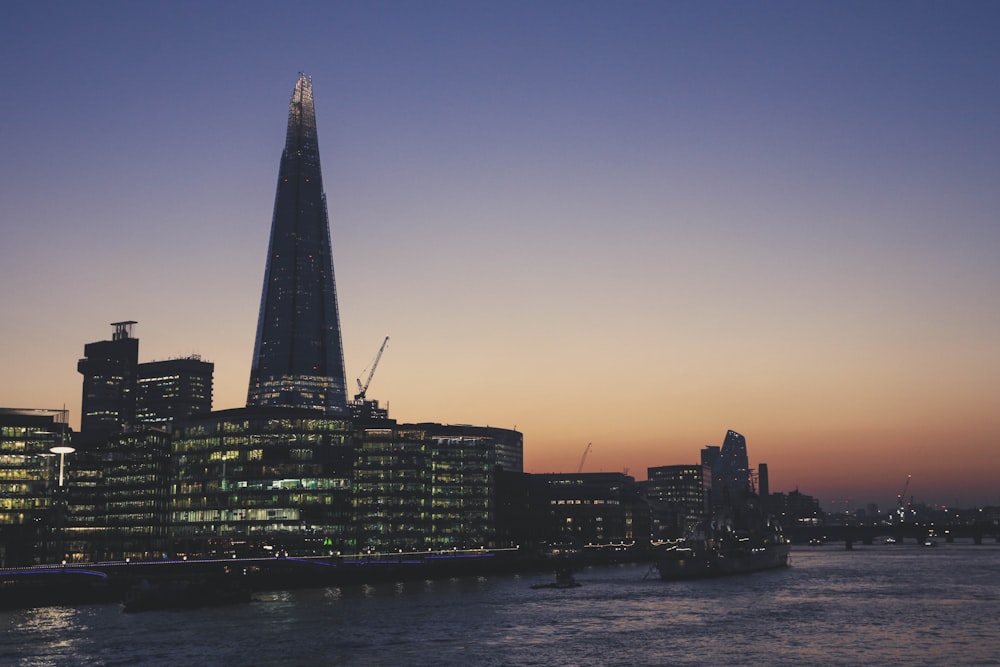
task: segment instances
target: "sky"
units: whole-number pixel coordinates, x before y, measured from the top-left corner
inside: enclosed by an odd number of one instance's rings
[[[728,428],[746,435],[751,464],[768,463],[772,491],[802,491],[836,512],[875,503],[891,509],[906,480],[914,501],[961,507],[1000,503],[1000,106],[997,2],[587,2],[113,2],[10,3],[0,35],[0,407],[67,408],[78,427],[82,384],[75,367],[86,343],[111,338],[111,322],[135,319],[141,362],[198,354],[215,364],[215,409],[244,406],[288,102],[300,70],[313,78],[349,388],[366,375],[385,335],[391,338],[368,390],[396,419],[515,428],[523,433],[526,472],[576,472],[589,442],[584,471],[625,471],[643,480],[650,466],[698,463],[701,447],[721,444]]]

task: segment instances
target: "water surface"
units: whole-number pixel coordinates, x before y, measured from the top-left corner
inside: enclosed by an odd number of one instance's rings
[[[577,573],[580,588],[532,590],[529,585],[549,580],[546,576],[509,575],[259,594],[252,604],[212,609],[123,614],[117,605],[43,608],[0,613],[0,666],[195,665],[202,667],[366,665],[861,665],[866,664],[947,665],[1000,665],[1000,545],[943,544],[934,548],[906,545],[863,547],[801,547],[793,551],[791,568],[713,580],[661,583],[646,565],[595,567]]]

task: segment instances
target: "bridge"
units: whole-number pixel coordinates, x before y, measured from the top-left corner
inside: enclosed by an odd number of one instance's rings
[[[825,542],[843,542],[848,545],[856,543],[865,544],[873,544],[878,538],[891,537],[898,543],[922,543],[931,537],[951,543],[956,539],[967,540],[971,539],[975,545],[991,542],[1000,542],[1000,528],[994,524],[954,525],[940,525],[921,523],[905,523],[891,526],[881,525],[861,525],[855,526],[835,525],[797,526],[785,531],[793,543],[808,543],[813,540],[819,540]]]

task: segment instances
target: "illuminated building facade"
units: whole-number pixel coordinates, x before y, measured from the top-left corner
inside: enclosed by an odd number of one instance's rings
[[[430,482],[431,477],[430,450],[426,441],[418,434],[400,434],[394,420],[383,419],[366,423],[355,423],[355,442],[357,454],[357,465],[355,473],[355,509],[358,531],[358,544],[361,551],[386,552],[400,550],[410,551],[432,548],[437,544],[432,538]]]
[[[305,408],[323,410],[327,415],[348,416],[343,356],[326,201],[323,187],[311,79],[300,74],[290,102],[286,141],[280,163],[270,238],[247,401],[248,406]]]
[[[54,488],[57,483],[58,456],[52,454],[51,448],[64,444],[69,431],[66,421],[67,412],[59,410],[0,408],[0,566],[26,565],[45,560],[55,521],[53,509]]]
[[[263,550],[274,549],[304,554],[319,554],[356,549],[352,503],[354,452],[348,420],[305,409],[256,407],[219,411],[193,418],[175,426],[173,437],[173,471],[169,522],[176,548],[183,553],[202,554],[238,552],[259,555]]]
[[[427,423],[399,425],[372,401],[364,401],[369,405],[351,404],[358,414],[355,423],[355,445],[357,449],[355,500],[359,544],[362,550],[382,551],[493,547],[498,545],[497,518],[498,479],[505,469],[514,468],[520,474],[523,458],[523,435],[516,431],[487,427]]]
[[[497,546],[497,477],[502,471],[523,472],[523,434],[514,430],[466,425],[447,425],[431,423],[401,425],[398,432],[403,440],[426,442],[429,469],[428,492],[429,531],[427,535],[427,546],[433,548],[473,548]]]
[[[212,408],[214,364],[203,360],[197,356],[142,363],[138,365],[136,391],[136,420],[138,424],[151,427],[166,427],[176,421],[195,415],[210,413]]]
[[[674,465],[647,468],[646,496],[651,508],[652,516],[652,535],[654,539],[669,539],[682,537],[707,515],[709,495],[711,487],[711,468],[705,465]]]
[[[88,441],[98,441],[135,423],[136,389],[139,339],[132,337],[134,321],[112,323],[114,330],[112,340],[89,343],[84,346],[84,358],[79,360],[77,368],[83,376],[83,389],[81,409],[81,435]]]
[[[363,549],[379,551],[392,550],[460,549],[498,546],[496,505],[498,490],[498,477],[505,469],[515,467],[520,474],[523,457],[523,435],[516,431],[496,428],[428,423],[398,425],[394,420],[383,418],[356,421],[355,443],[357,448],[356,497],[359,543]]]
[[[100,511],[102,534],[99,558],[111,560],[155,558],[168,549],[167,519],[171,442],[170,435],[163,429],[140,429],[115,436],[103,456],[101,481],[102,495]]]

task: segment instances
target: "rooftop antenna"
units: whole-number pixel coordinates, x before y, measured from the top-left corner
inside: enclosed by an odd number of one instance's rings
[[[111,324],[115,329],[113,336],[114,341],[132,338],[132,333],[133,325],[138,323],[135,321],[124,321],[111,323]]]

